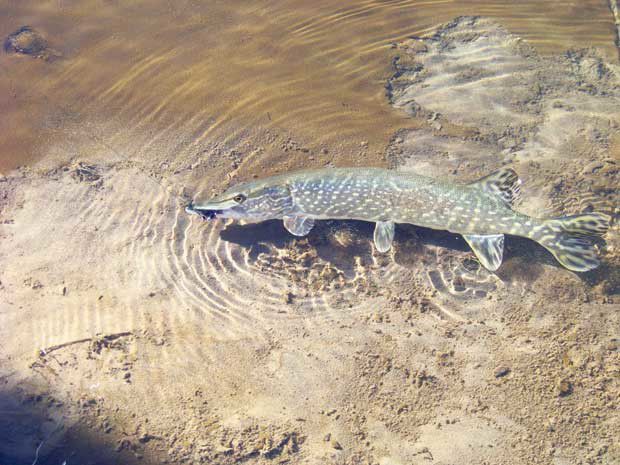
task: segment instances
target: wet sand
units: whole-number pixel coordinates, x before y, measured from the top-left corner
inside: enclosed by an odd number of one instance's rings
[[[520,32],[525,20],[491,11],[496,19],[463,18],[443,25],[407,3],[368,4],[356,9],[309,15],[286,34],[289,41],[301,34],[299,47],[325,46],[327,28],[365,28],[369,15],[384,15],[396,22],[387,27],[374,16],[375,38],[323,49],[334,61],[319,68],[307,48],[297,49],[308,81],[290,78],[289,94],[272,93],[276,76],[237,81],[246,54],[273,42],[253,38],[238,43],[239,55],[227,57],[234,89],[228,89],[219,58],[192,62],[193,48],[161,55],[166,29],[151,54],[125,69],[102,68],[99,86],[89,80],[90,58],[82,60],[50,41],[64,56],[52,62],[12,55],[32,71],[39,66],[68,67],[53,81],[41,78],[36,92],[58,99],[61,86],[73,86],[73,95],[46,125],[31,117],[27,123],[40,125],[38,161],[2,177],[1,263],[0,407],[8,416],[0,458],[11,463],[32,463],[37,446],[46,463],[399,463],[612,464],[620,460],[616,400],[620,392],[619,319],[620,267],[618,228],[614,226],[601,245],[603,267],[581,276],[559,268],[550,256],[530,241],[508,238],[506,260],[496,275],[481,269],[460,236],[403,225],[398,227],[394,251],[382,256],[371,247],[372,227],[361,222],[321,222],[307,239],[293,238],[276,221],[252,225],[200,222],[182,212],[185,201],[258,174],[300,166],[380,165],[468,182],[502,165],[512,166],[524,177],[522,212],[559,216],[594,207],[617,215],[620,153],[620,77],[611,35],[589,37],[594,48],[558,53],[574,43],[567,20]],[[215,6],[207,20],[222,27],[202,47],[213,52],[238,23]],[[178,87],[179,72],[191,64],[201,77],[219,66],[220,76]],[[614,25],[598,3],[587,10],[598,24]],[[367,69],[356,65],[342,75],[348,64],[339,56],[368,57]],[[396,28],[404,11],[416,15],[415,30]],[[356,103],[358,112],[333,108],[335,95]],[[119,40],[112,32],[98,50],[102,59]],[[189,41],[209,34],[187,28]],[[292,19],[267,14],[266,24]],[[151,31],[145,17],[135,36]],[[91,102],[85,88],[100,88]],[[241,13],[254,17],[262,11],[257,8]],[[268,110],[267,121],[251,119]]]

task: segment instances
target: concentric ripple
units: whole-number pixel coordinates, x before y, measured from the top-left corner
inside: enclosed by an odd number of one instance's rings
[[[120,321],[134,327],[149,313],[148,306],[165,306],[166,321],[158,324],[174,332],[174,326],[192,327],[219,340],[231,340],[262,332],[282,319],[298,318],[311,319],[333,318],[343,311],[355,312],[370,298],[381,295],[403,276],[426,276],[426,293],[433,288],[464,299],[482,298],[497,283],[472,260],[459,261],[449,243],[434,245],[424,238],[420,241],[413,240],[406,230],[397,233],[396,251],[386,254],[377,254],[372,245],[372,224],[359,222],[321,221],[307,238],[295,238],[286,232],[279,220],[252,224],[241,224],[230,221],[205,221],[184,211],[179,182],[165,186],[134,169],[113,169],[96,167],[98,181],[80,182],[66,175],[54,203],[71,210],[73,227],[85,229],[84,241],[76,244],[74,252],[89,256],[89,264],[97,270],[102,297],[86,307],[93,309],[71,319],[72,325],[90,333],[98,327],[100,318],[114,319],[114,313],[100,311],[113,299],[124,314],[114,324],[123,330]],[[60,211],[51,211],[46,221],[53,224]],[[113,269],[109,263],[120,263]]]

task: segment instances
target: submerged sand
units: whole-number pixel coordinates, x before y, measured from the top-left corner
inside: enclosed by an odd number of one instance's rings
[[[268,170],[263,153],[275,153],[296,166],[329,166],[332,154],[309,146],[276,129],[250,130],[234,140],[208,139],[197,153],[173,157],[178,140],[159,139],[156,143],[105,141],[106,125],[75,123],[69,138],[50,148],[51,156],[81,147],[70,162],[25,167],[2,178],[0,354],[0,409],[8,420],[0,426],[0,458],[8,463],[31,463],[37,446],[45,463],[142,463],[543,464],[618,463],[620,458],[618,397],[620,393],[620,266],[618,226],[612,228],[600,250],[604,264],[594,272],[578,276],[559,267],[548,254],[532,242],[509,237],[505,262],[496,275],[481,269],[460,236],[403,225],[397,228],[394,251],[382,256],[371,247],[372,226],[357,222],[321,222],[306,239],[292,238],[277,221],[250,225],[200,221],[183,213],[184,202],[252,176],[236,168],[254,166],[256,175]],[[538,215],[561,215],[595,208],[618,215],[620,168],[620,67],[587,48],[545,57],[492,20],[464,17],[442,26],[431,35],[399,41],[385,100],[421,124],[396,132],[376,163],[466,183],[500,166],[512,166],[524,178],[522,212]]]

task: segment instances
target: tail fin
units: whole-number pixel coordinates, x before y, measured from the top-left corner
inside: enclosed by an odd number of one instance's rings
[[[591,239],[604,234],[610,226],[611,216],[601,213],[592,212],[552,219],[545,221],[543,229],[535,239],[555,256],[558,261],[569,270],[580,272],[588,271],[597,267],[600,263]]]

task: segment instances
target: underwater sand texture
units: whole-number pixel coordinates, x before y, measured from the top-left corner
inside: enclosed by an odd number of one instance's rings
[[[397,72],[390,81],[389,93],[392,104],[407,113],[427,119],[427,127],[409,132],[403,130],[390,149],[392,166],[433,176],[463,179],[463,173],[481,175],[508,164],[517,171],[524,182],[521,209],[526,213],[540,216],[573,213],[594,209],[617,215],[620,202],[620,124],[620,67],[605,61],[592,49],[570,50],[559,56],[547,57],[540,55],[519,37],[487,19],[462,18],[449,24],[428,38],[407,40],[400,44],[401,55],[396,58]],[[460,138],[451,134],[455,127],[460,129]]]
[[[50,156],[49,148],[63,141],[74,124],[87,125],[112,147],[123,148],[126,159],[160,159],[159,146],[174,145],[174,158],[182,162],[195,159],[213,141],[235,140],[259,128],[288,133],[304,147],[317,153],[326,148],[330,154],[319,158],[339,164],[381,164],[381,155],[390,136],[396,129],[418,124],[385,105],[383,85],[391,73],[389,54],[393,43],[412,35],[422,35],[455,16],[473,13],[495,17],[546,54],[585,44],[599,47],[609,59],[617,59],[615,23],[606,0],[592,0],[576,2],[526,0],[512,3],[504,0],[463,2],[454,0],[430,1],[417,0],[305,1],[296,0],[260,1],[221,0],[209,2],[148,0],[125,2],[104,2],[85,0],[77,2],[3,1],[0,27],[4,39],[25,25],[33,28],[60,57],[51,62],[24,55],[0,53],[0,107],[4,113],[0,121],[0,173],[35,160],[68,161],[80,148]],[[291,149],[284,157],[279,150],[255,154],[242,161],[245,176],[263,170],[277,159],[283,167],[313,164],[307,152],[297,153]]]
[[[13,456],[31,464],[34,449],[45,439],[40,452],[49,463],[61,463],[70,456],[80,463],[174,463],[495,464],[613,464],[619,460],[617,397],[620,393],[618,226],[607,235],[603,268],[583,276],[565,271],[532,242],[509,237],[506,260],[496,276],[481,269],[459,236],[407,226],[397,226],[395,249],[385,256],[372,252],[372,226],[357,222],[322,222],[304,240],[288,235],[279,222],[246,225],[200,221],[183,213],[184,202],[252,175],[236,168],[251,154],[279,153],[281,158],[314,156],[284,130],[252,129],[228,141],[209,137],[199,154],[169,155],[193,137],[190,131],[154,140],[106,139],[106,134],[123,133],[122,123],[84,125],[80,120],[62,124],[66,137],[49,146],[50,159],[61,159],[73,148],[72,160],[55,166],[49,161],[15,171],[2,179],[0,354],[2,390],[0,405],[23,434],[4,433],[11,440],[0,447],[0,457]],[[417,128],[393,133],[384,159],[394,167],[469,181],[507,163],[524,176],[523,210],[568,213],[587,207],[582,200],[613,209],[617,205],[618,113],[611,110],[617,99],[618,67],[591,51],[546,58],[493,21],[463,18],[441,27],[427,39],[403,41],[394,51],[401,57],[389,83],[394,114],[416,110]],[[496,86],[468,71],[474,59],[495,74]],[[411,86],[420,86],[421,101],[398,102]],[[466,73],[457,83],[444,54]],[[520,121],[511,133],[502,115],[509,111]],[[556,99],[573,108],[569,117],[552,104]],[[540,96],[527,85],[540,83],[546,91]],[[590,62],[606,72],[589,74]],[[454,92],[462,83],[472,94]],[[432,78],[438,71],[447,78],[442,82]]]

